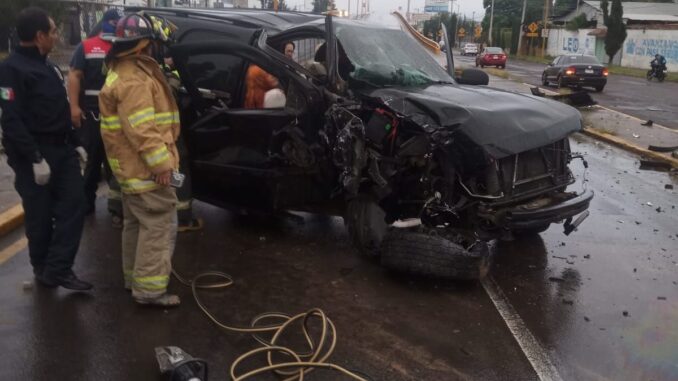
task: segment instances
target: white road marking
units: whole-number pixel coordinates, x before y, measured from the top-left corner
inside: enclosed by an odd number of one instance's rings
[[[485,290],[530,363],[541,381],[561,381],[563,380],[554,364],[551,360],[548,353],[531,333],[524,322],[512,306],[503,292],[491,277],[487,276],[481,282]]]
[[[23,237],[9,246],[4,249],[0,251],[0,265],[12,258],[26,247],[28,242],[26,237]]]

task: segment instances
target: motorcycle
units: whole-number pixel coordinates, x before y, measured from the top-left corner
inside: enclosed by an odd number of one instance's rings
[[[666,76],[665,69],[661,69],[658,67],[654,67],[648,71],[646,76],[648,81],[652,81],[652,78],[656,78],[659,82],[663,82]]]

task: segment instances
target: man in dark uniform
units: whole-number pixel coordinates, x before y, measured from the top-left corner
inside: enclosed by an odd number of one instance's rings
[[[85,215],[94,212],[97,188],[101,177],[102,164],[104,167],[106,180],[109,184],[109,191],[108,208],[111,214],[114,227],[122,227],[122,206],[119,189],[117,185],[107,162],[100,133],[98,95],[104,83],[105,79],[102,69],[104,59],[111,47],[111,42],[120,13],[115,9],[110,9],[104,13],[101,24],[102,28],[101,33],[85,40],[77,46],[71,61],[68,79],[68,88],[70,97],[71,119],[74,127],[78,129],[79,134],[88,154],[88,161],[84,174],[86,205]]]
[[[84,204],[83,184],[78,157],[86,161],[86,154],[74,135],[71,123],[70,109],[62,76],[58,68],[46,59],[47,55],[53,49],[58,37],[55,23],[43,9],[32,7],[20,11],[17,20],[18,47],[0,66],[0,106],[2,113],[0,121],[3,131],[3,141],[9,164],[15,173],[15,187],[22,199],[25,213],[25,226],[31,263],[38,283],[48,287],[60,286],[75,290],[90,290],[92,285],[77,278],[72,269],[75,256],[78,250],[83,228]]]

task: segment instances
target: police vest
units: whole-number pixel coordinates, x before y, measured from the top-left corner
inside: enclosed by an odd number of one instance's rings
[[[105,76],[102,72],[102,68],[106,55],[111,47],[111,43],[99,35],[94,37],[87,39],[82,42],[85,61],[84,76],[81,86],[81,103],[85,108],[98,110],[98,95],[105,82]]]

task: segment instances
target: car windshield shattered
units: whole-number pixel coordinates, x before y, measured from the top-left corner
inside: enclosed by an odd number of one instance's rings
[[[352,79],[378,87],[409,87],[426,86],[436,83],[453,83],[453,80],[441,66],[409,36],[400,30],[396,29],[381,29],[358,26],[354,24],[349,26],[337,25],[337,38],[342,45],[349,59],[355,68],[349,75]]]

